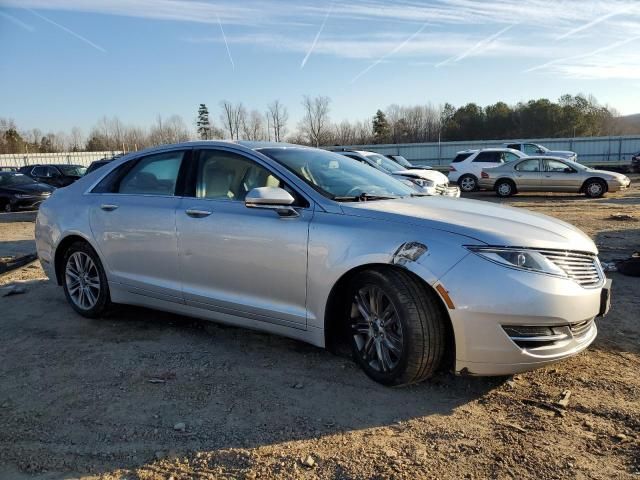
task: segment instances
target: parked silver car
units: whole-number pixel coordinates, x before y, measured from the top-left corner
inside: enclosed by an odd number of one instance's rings
[[[413,190],[386,174],[336,153],[291,145],[196,142],[166,146],[129,154],[57,191],[41,206],[35,226],[38,256],[48,276],[63,287],[66,298],[75,311],[87,317],[99,317],[112,302],[144,306],[289,336],[324,348],[348,340],[359,365],[374,381],[397,386],[428,378],[450,358],[456,373],[479,375],[502,375],[532,369],[581,352],[594,340],[597,331],[594,318],[607,312],[610,287],[598,261],[595,243],[575,227],[552,218],[484,202],[436,196],[416,196]]]
[[[498,196],[507,197],[517,193],[526,191],[584,193],[587,197],[597,198],[602,196],[607,192],[615,192],[629,187],[630,179],[625,175],[613,172],[592,169],[583,165],[562,158],[542,157],[528,157],[519,161],[508,163],[498,167],[483,169],[479,184],[481,188],[494,190]]]
[[[574,151],[555,150],[551,150],[546,147],[539,144],[531,143],[505,143],[504,146],[511,149],[518,150],[529,156],[547,156],[559,158],[562,158],[573,161],[577,161],[577,155]]]

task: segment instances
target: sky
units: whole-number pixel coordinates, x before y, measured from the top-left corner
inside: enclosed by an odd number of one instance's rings
[[[101,116],[117,116],[126,124],[149,126],[157,115],[179,114],[192,126],[200,103],[206,103],[219,127],[219,102],[225,99],[265,112],[268,103],[278,98],[290,111],[290,131],[302,114],[302,95],[329,95],[332,121],[365,119],[391,104],[409,105],[447,102],[460,106],[472,101],[484,106],[501,100],[512,104],[534,98],[558,99],[563,93],[588,93],[624,114],[640,113],[640,0],[397,0],[393,1],[361,0],[327,1],[281,0],[0,0],[0,117],[13,118],[21,129],[38,128],[56,133],[77,126],[88,132]]]

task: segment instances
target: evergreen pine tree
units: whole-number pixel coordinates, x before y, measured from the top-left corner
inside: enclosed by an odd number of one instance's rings
[[[203,140],[207,140],[211,138],[211,125],[209,119],[209,112],[207,106],[204,104],[200,104],[198,109],[197,126],[197,130],[199,138]]]

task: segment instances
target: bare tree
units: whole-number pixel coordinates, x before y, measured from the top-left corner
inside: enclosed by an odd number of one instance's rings
[[[220,117],[225,129],[229,134],[230,139],[234,139],[238,140],[240,137],[240,131],[246,120],[247,113],[242,103],[234,104],[224,99],[220,104],[223,110]]]
[[[275,141],[280,142],[287,132],[286,124],[289,118],[288,109],[278,100],[276,100],[268,105],[268,110],[267,114],[269,118],[269,122],[273,131]]]
[[[70,150],[75,151],[79,151],[84,143],[84,136],[81,129],[75,125],[71,130],[69,141],[70,145]]]
[[[244,139],[254,141],[260,141],[265,139],[266,133],[265,135],[264,119],[261,113],[257,110],[253,110],[247,115],[243,115],[242,121],[243,137]]]
[[[330,98],[325,96],[319,96],[314,98],[304,95],[302,103],[304,110],[304,115],[300,123],[299,127],[301,131],[307,138],[308,143],[318,148],[322,144],[327,142],[330,133],[329,114],[329,110]]]

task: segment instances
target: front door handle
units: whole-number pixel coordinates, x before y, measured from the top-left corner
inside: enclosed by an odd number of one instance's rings
[[[208,216],[212,214],[212,212],[207,210],[193,209],[188,209],[184,212],[189,216],[195,218],[203,218]]]
[[[113,211],[117,209],[118,207],[118,205],[110,204],[103,204],[99,207],[103,210],[106,211]]]

